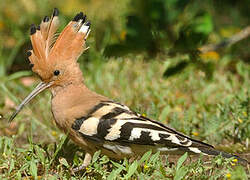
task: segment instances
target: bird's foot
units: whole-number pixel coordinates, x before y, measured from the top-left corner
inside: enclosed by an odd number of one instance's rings
[[[85,170],[87,166],[84,164],[81,165],[77,167],[72,169],[72,172],[75,173],[79,172],[80,171]]]
[[[86,153],[85,155],[83,164],[78,167],[72,169],[72,172],[73,174],[80,171],[85,170],[88,165],[90,164],[92,157],[89,153]]]

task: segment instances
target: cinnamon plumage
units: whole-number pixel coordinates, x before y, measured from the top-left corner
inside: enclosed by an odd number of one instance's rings
[[[83,165],[77,170],[81,169],[89,164],[94,153],[99,150],[110,158],[121,159],[125,157],[139,156],[149,150],[155,152],[159,151],[163,154],[171,154],[188,152],[197,154],[214,155],[221,155],[227,158],[233,157],[242,162],[248,162],[237,156],[216,150],[213,146],[191,138],[157,121],[152,120],[132,111],[128,107],[96,93],[92,91],[85,86],[83,77],[77,61],[78,57],[87,49],[85,43],[90,31],[90,22],[86,20],[86,16],[82,12],[78,13],[68,25],[64,29],[56,40],[54,35],[59,25],[58,11],[55,7],[53,14],[50,18],[46,16],[38,27],[31,25],[30,37],[33,49],[28,52],[29,60],[32,65],[32,71],[36,73],[40,77],[42,82],[32,91],[18,107],[16,112],[11,116],[10,120],[13,120],[22,107],[38,94],[46,89],[50,89],[52,93],[52,112],[56,123],[59,128],[69,135],[72,140],[86,151],[85,157]]]

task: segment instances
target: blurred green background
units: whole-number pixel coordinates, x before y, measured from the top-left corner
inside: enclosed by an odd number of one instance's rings
[[[59,29],[59,33],[65,26],[78,12],[83,11],[91,22],[91,32],[86,44],[91,47],[78,59],[87,85],[91,89],[129,106],[136,111],[167,124],[188,135],[214,145],[218,148],[229,152],[242,153],[244,158],[249,158],[250,123],[250,63],[250,36],[230,46],[227,40],[249,26],[250,22],[249,14],[250,6],[250,0],[235,1],[231,0],[135,0],[52,0],[1,0],[0,5],[0,136],[8,136],[14,138],[17,145],[27,147],[29,142],[27,137],[33,136],[33,142],[49,144],[53,142],[58,142],[62,134],[52,122],[52,117],[50,109],[50,93],[44,93],[35,98],[16,118],[12,125],[7,124],[7,120],[17,105],[31,90],[39,80],[31,71],[26,54],[27,50],[31,48],[29,37],[29,26],[33,23],[38,25],[45,15],[51,15],[55,6],[60,10],[59,16],[61,24]],[[216,44],[221,42],[225,47],[207,52],[201,50],[208,44]],[[222,176],[227,171],[222,171]]]
[[[74,1],[66,0],[55,1],[11,0],[4,0],[0,5],[0,40],[1,66],[0,75],[7,74],[21,70],[29,69],[28,63],[25,56],[25,52],[30,48],[29,35],[29,27],[31,23],[39,24],[41,18],[46,15],[50,15],[55,6],[60,9],[61,30],[67,23],[77,12],[82,11],[87,14],[92,23],[92,33],[89,42],[91,49],[86,56],[85,61],[93,61],[97,56],[110,57],[120,57],[132,55],[143,55],[146,60],[154,60],[157,56],[159,60],[166,61],[172,61],[171,58],[181,55],[187,55],[187,59],[178,61],[178,67],[172,71],[168,71],[164,74],[167,76],[184,69],[189,63],[199,64],[198,68],[203,68],[200,66],[206,66],[203,70],[209,77],[215,68],[215,61],[225,54],[229,55],[233,62],[229,70],[235,70],[234,65],[236,61],[240,61],[249,62],[250,55],[246,48],[249,47],[249,38],[244,40],[230,48],[224,49],[220,52],[211,52],[203,55],[203,60],[196,56],[197,49],[208,43],[217,43],[227,38],[240,31],[248,25],[250,20],[249,15],[249,0],[235,1],[230,0],[210,1],[171,0],[167,1],[163,0],[136,0],[138,1],[125,0],[121,1],[117,0],[104,1],[98,0],[93,1],[89,0],[78,0]]]

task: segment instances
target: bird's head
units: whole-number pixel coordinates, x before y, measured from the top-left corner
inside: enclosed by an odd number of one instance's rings
[[[50,18],[45,16],[39,26],[31,25],[30,33],[30,37],[32,45],[32,49],[27,52],[28,57],[33,71],[40,77],[41,81],[37,86],[22,102],[18,107],[15,113],[11,116],[10,121],[14,119],[16,115],[20,112],[24,105],[26,104],[38,94],[48,88],[52,87],[62,87],[72,83],[78,83],[83,80],[83,78],[77,62],[78,58],[86,48],[85,43],[87,37],[90,31],[90,22],[86,20],[86,16],[81,12],[76,15],[63,30],[57,38],[56,38],[55,34],[59,25],[59,20],[58,16],[59,12],[55,7],[53,14]]]

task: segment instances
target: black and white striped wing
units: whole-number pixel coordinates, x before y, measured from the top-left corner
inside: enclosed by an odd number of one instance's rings
[[[132,111],[126,106],[110,101],[103,101],[97,105],[89,112],[87,116],[77,119],[72,126],[72,128],[80,133],[80,135],[91,140],[96,141],[96,143],[105,144],[103,143],[110,142],[120,144],[131,144],[146,145],[169,148],[170,149],[183,148],[196,153],[200,153],[199,149],[195,148],[198,146],[202,146],[213,147],[209,145],[199,141],[194,140],[160,123],[161,122],[154,121]]]
[[[142,116],[132,111],[127,107],[118,103],[110,101],[103,101],[90,110],[90,111],[86,116],[75,120],[71,128],[76,131],[84,138],[91,140],[101,147],[112,152],[120,157],[129,156],[137,152],[141,153],[145,152],[150,148],[158,151],[169,152],[181,152],[186,151],[196,153],[202,153],[208,155],[217,155],[221,154],[224,158],[229,158],[233,157],[245,164],[249,162],[237,156],[216,150],[211,145],[192,139],[161,123]]]

